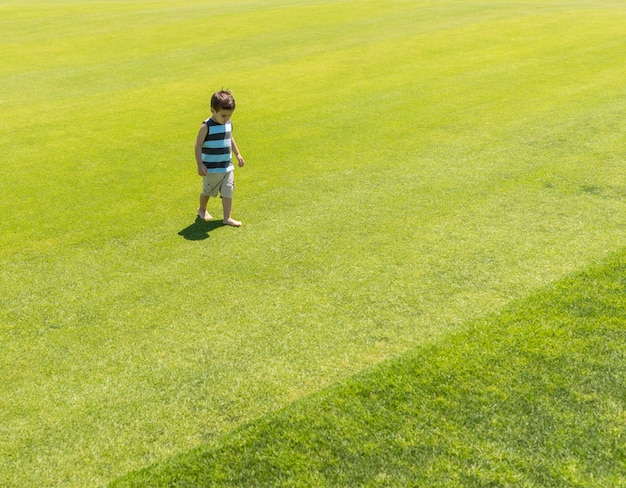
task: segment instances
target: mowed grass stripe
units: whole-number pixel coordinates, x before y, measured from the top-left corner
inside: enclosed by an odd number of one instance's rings
[[[150,486],[481,486],[578,486],[582,487],[621,486],[626,482],[626,427],[624,423],[626,376],[626,279],[626,251],[621,251],[603,262],[510,305],[497,315],[463,325],[462,331],[432,345],[419,348],[310,397],[224,437],[219,447],[200,448],[114,482],[111,487]]]

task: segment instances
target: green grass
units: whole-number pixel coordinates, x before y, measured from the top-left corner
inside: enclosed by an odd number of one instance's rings
[[[541,1],[285,1],[211,2],[185,1],[0,2],[0,150],[3,155],[0,198],[0,484],[8,486],[95,486],[194,448],[217,449],[230,432],[389,358],[420,347],[437,347],[469,323],[625,247],[626,176],[623,162],[625,91],[622,61],[626,9],[621,2],[581,0]],[[233,216],[245,222],[241,230],[193,223],[200,180],[195,174],[193,145],[200,121],[208,115],[209,94],[222,87],[232,88],[239,104],[233,120],[237,140],[248,164],[238,172]],[[220,216],[215,200],[209,210]]]
[[[598,265],[561,281],[521,301],[513,302],[497,315],[471,322],[439,343],[414,348],[410,352],[227,435],[217,447],[197,449],[159,465],[119,480],[111,487],[150,486],[399,486],[457,487],[490,486],[540,487],[626,486],[626,448],[625,399],[626,383],[626,254],[625,250]]]

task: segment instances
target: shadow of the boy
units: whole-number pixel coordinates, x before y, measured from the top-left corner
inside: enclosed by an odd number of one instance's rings
[[[195,222],[179,232],[178,234],[188,240],[196,241],[199,240],[204,240],[208,238],[211,231],[219,227],[225,226],[222,220],[214,220],[206,221],[196,217]]]

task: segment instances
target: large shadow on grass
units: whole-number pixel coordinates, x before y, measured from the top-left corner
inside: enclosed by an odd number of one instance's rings
[[[182,230],[178,234],[187,240],[196,241],[208,239],[211,231],[217,228],[225,226],[225,224],[220,220],[215,220],[205,221],[196,216],[195,222]]]

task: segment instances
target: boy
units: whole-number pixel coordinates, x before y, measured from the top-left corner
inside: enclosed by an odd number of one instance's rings
[[[235,109],[235,100],[229,91],[222,90],[213,94],[211,101],[211,117],[203,122],[199,130],[195,146],[195,155],[199,175],[203,177],[203,184],[198,211],[198,217],[205,221],[214,218],[207,212],[207,204],[210,197],[216,197],[219,191],[222,200],[224,224],[238,227],[243,224],[231,217],[232,205],[232,198],[234,187],[234,168],[231,155],[234,151],[239,167],[244,166],[244,160],[232,135],[232,126],[230,119]]]

